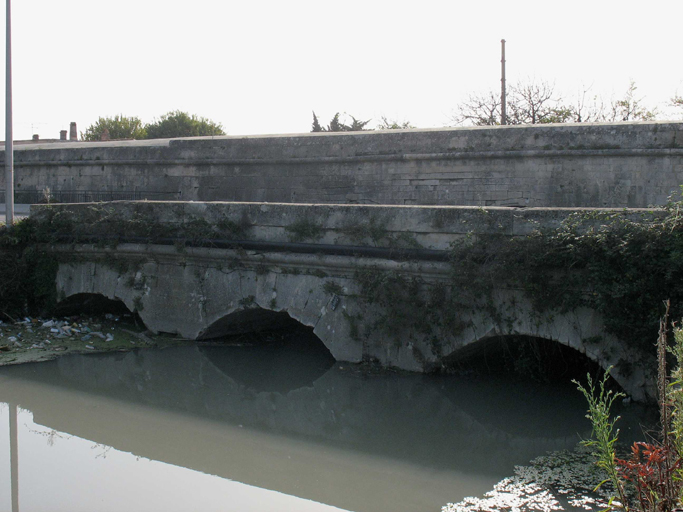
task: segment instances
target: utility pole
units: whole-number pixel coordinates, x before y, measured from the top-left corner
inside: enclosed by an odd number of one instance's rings
[[[501,125],[507,125],[506,106],[506,89],[505,66],[506,63],[505,58],[505,39],[501,39]]]
[[[5,203],[6,226],[11,226],[14,222],[14,189],[13,146],[12,115],[12,76],[11,72],[12,68],[11,63],[11,0],[6,0],[6,116],[5,139]]]

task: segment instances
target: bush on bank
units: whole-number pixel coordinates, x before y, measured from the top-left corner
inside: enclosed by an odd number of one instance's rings
[[[0,227],[0,316],[10,320],[29,314],[41,314],[51,309],[56,302],[55,280],[58,264],[56,258],[48,253],[38,244],[36,225],[31,219],[23,219],[11,227],[4,226]]]

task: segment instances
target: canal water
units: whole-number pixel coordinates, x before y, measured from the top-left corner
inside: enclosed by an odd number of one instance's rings
[[[444,504],[489,491],[496,482],[513,473],[514,467],[548,451],[572,448],[580,438],[590,435],[583,399],[572,384],[517,380],[503,374],[419,375],[376,370],[335,362],[316,339],[304,333],[293,342],[247,340],[229,345],[214,344],[114,353],[67,356],[51,362],[0,368],[0,510],[43,511],[273,511],[438,512]],[[637,426],[637,420],[621,422],[622,432]]]

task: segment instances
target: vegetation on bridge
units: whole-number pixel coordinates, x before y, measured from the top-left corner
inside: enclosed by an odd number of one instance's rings
[[[400,333],[411,332],[413,337],[429,340],[434,350],[438,350],[440,335],[461,332],[469,326],[461,321],[461,312],[477,309],[486,311],[505,331],[514,332],[514,304],[507,304],[509,313],[494,304],[493,292],[502,288],[521,289],[532,302],[537,323],[541,323],[555,315],[586,307],[600,312],[604,318],[606,330],[648,357],[656,334],[664,300],[671,299],[673,318],[680,318],[683,314],[683,222],[682,202],[670,202],[660,215],[644,214],[640,220],[630,220],[620,211],[598,211],[571,215],[557,229],[536,231],[525,237],[496,236],[470,237],[453,246],[450,252],[451,271],[448,282],[426,287],[423,279],[398,273],[381,273],[366,269],[356,273],[361,300],[382,309],[384,313],[371,328],[383,330],[390,338],[398,339]],[[629,375],[629,362],[621,360],[619,369],[624,375]],[[480,215],[489,215],[483,208]]]

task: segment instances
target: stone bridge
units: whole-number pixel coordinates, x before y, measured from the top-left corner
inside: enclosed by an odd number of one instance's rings
[[[33,206],[30,215],[52,233],[54,242],[48,249],[60,260],[55,282],[61,304],[81,301],[95,294],[123,302],[151,331],[173,333],[192,339],[208,339],[278,324],[291,318],[310,328],[338,361],[369,361],[410,371],[427,372],[442,368],[482,340],[509,335],[524,335],[557,342],[579,351],[605,368],[616,365],[612,376],[638,401],[653,397],[648,370],[625,345],[605,331],[600,314],[586,308],[540,315],[524,292],[499,283],[486,292],[486,301],[463,292],[458,311],[429,310],[416,298],[450,286],[452,275],[463,270],[450,248],[467,238],[524,236],[534,230],[559,226],[576,209],[334,205],[253,203],[139,202]],[[370,298],[372,286],[392,287],[396,298],[383,302]],[[615,215],[657,215],[646,211],[619,211]],[[622,371],[619,362],[631,362],[632,371]],[[429,333],[419,327],[429,317]]]

